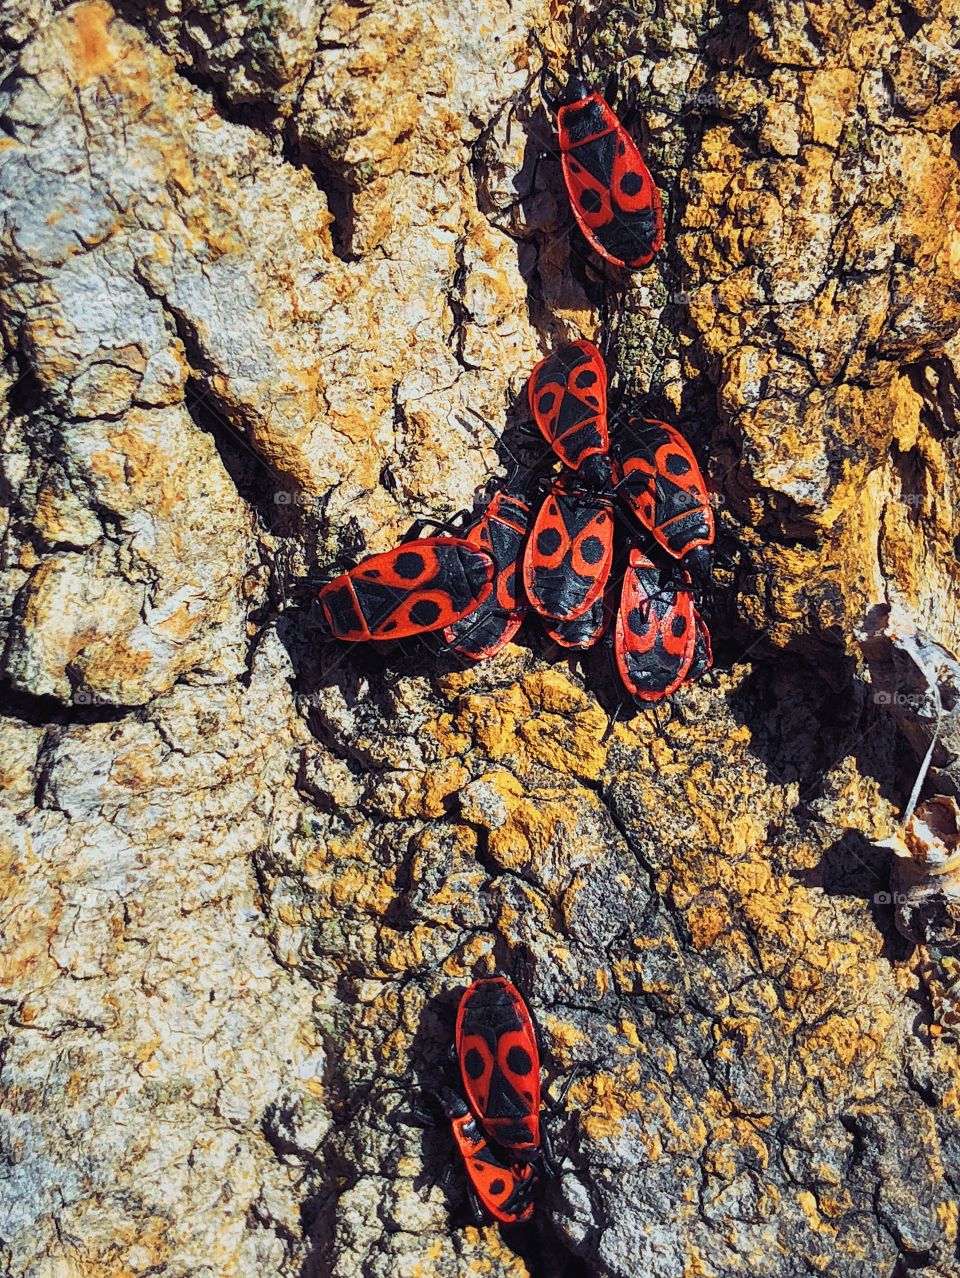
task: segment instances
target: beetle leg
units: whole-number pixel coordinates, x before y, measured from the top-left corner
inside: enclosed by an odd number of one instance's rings
[[[622,112],[620,116],[620,121],[624,128],[629,130],[639,117],[639,105],[637,99],[637,95],[634,87],[631,87],[625,99]]]
[[[413,522],[410,529],[403,539],[404,542],[418,540],[427,529],[431,529],[451,535],[456,535],[462,530],[456,527],[452,521],[437,520],[429,516],[417,516]]]
[[[575,1067],[566,1078],[557,1097],[553,1100],[548,1102],[548,1108],[551,1114],[555,1115],[562,1107],[572,1085],[588,1072],[588,1067],[582,1064]]]
[[[444,1121],[444,1114],[442,1100],[437,1092],[429,1090],[422,1093],[420,1100],[406,1111],[407,1126],[412,1119],[413,1124],[429,1128],[439,1127]],[[398,1121],[405,1122],[402,1116]]]
[[[541,148],[533,158],[533,168],[525,191],[521,192],[500,211],[506,215],[535,195],[537,188],[537,177],[540,164],[547,161],[555,161],[559,159],[559,153],[546,147],[541,142]],[[523,169],[523,165],[517,175],[519,179]],[[534,137],[532,140],[541,141]]]
[[[609,721],[608,725],[600,742],[605,743],[611,736],[624,708],[624,702],[621,698],[618,702],[615,710]]]
[[[549,90],[546,83],[548,76],[561,89],[561,82],[557,76],[551,69],[549,65],[549,56],[538,35],[535,31],[531,31],[531,38],[538,48],[542,59],[539,75],[540,79],[540,92],[542,100],[550,111],[555,113],[560,104],[560,95]]]
[[[467,1193],[468,1199],[475,1222],[478,1227],[482,1227],[486,1222],[486,1215],[475,1191],[472,1186],[468,1182]]]
[[[546,1125],[541,1121],[541,1162],[545,1176],[550,1179],[557,1179],[558,1169],[555,1159],[552,1142]]]

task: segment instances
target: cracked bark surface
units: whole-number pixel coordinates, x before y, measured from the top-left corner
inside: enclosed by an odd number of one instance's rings
[[[616,697],[601,658],[570,669],[530,634],[478,669],[385,667],[377,653],[323,648],[294,597],[300,580],[391,545],[417,516],[465,507],[505,455],[468,407],[502,431],[532,363],[560,337],[596,333],[597,315],[553,166],[534,164],[549,125],[531,89],[536,30],[563,65],[571,30],[541,3],[335,5],[15,0],[0,19],[0,320],[3,337],[3,781],[0,929],[0,1272],[12,1278],[110,1274],[557,1278],[954,1275],[957,1268],[960,1067],[923,982],[931,956],[900,938],[889,899],[890,837],[912,784],[915,759],[860,662],[856,631],[869,607],[888,604],[943,649],[958,648],[958,475],[957,6],[772,2],[641,7],[642,25],[601,24],[589,52],[638,87],[647,155],[669,202],[665,258],[609,297],[621,379],[675,416],[709,462],[733,584],[714,609],[720,678],[682,693],[683,718],[628,715],[608,731]],[[408,1124],[410,1106],[445,1065],[458,986],[494,968],[517,976],[542,1027],[551,1088],[582,1067],[551,1127],[564,1173],[547,1187],[534,1226],[513,1240],[469,1221],[446,1135]]]

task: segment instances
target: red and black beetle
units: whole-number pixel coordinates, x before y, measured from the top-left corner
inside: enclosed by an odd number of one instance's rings
[[[568,471],[553,482],[533,524],[523,559],[523,581],[529,601],[541,616],[560,621],[570,621],[587,611],[604,592],[612,564],[614,524],[610,498],[580,489]]]
[[[486,1133],[515,1159],[524,1162],[539,1161],[543,1156],[540,1121],[540,1062],[536,1033],[530,1013],[516,987],[505,977],[487,977],[474,981],[461,998],[456,1022],[455,1041],[456,1054],[469,1104]]]
[[[617,267],[636,268],[646,266],[664,244],[662,198],[637,146],[603,95],[591,90],[581,74],[572,74],[558,94],[549,92],[544,81],[540,87],[545,103],[556,116],[557,135],[564,180],[574,216],[588,244],[604,259]]]
[[[488,597],[462,620],[444,629],[444,639],[454,652],[470,660],[479,661],[493,656],[512,639],[523,621],[527,606],[520,595],[518,576],[519,559],[531,517],[530,505],[520,496],[504,491],[497,491],[479,519],[466,534],[466,542],[492,556],[495,567],[493,588]]]
[[[329,632],[336,638],[349,641],[392,640],[433,631],[456,623],[480,607],[492,592],[496,568],[491,554],[458,537],[432,537],[406,542],[386,552],[368,557],[321,588],[318,597]]]
[[[580,339],[556,349],[537,364],[528,380],[528,400],[533,418],[541,433],[564,464],[578,473],[578,478],[584,487],[595,489],[610,486],[610,463],[607,457],[610,442],[607,415],[607,370],[602,354],[590,341]]]
[[[625,688],[638,700],[657,702],[678,689],[683,683],[704,673],[712,661],[709,635],[695,604],[692,585],[686,573],[678,585],[667,572],[657,568],[639,548],[634,546],[630,550],[614,627],[613,646],[616,665]]]
[[[523,1224],[533,1216],[534,1198],[544,1176],[556,1175],[547,1129],[541,1118],[540,1056],[536,1026],[522,997],[510,980],[500,976],[475,979],[460,996],[451,1055],[457,1060],[466,1102],[458,1091],[445,1086],[427,1093],[434,1111],[438,1105],[449,1122],[468,1175],[470,1200],[479,1221],[481,1207],[504,1224]],[[583,1072],[579,1068],[570,1075],[557,1100],[547,1105],[550,1113],[559,1109],[570,1085]],[[436,1115],[414,1108],[412,1118],[434,1127]]]
[[[539,1174],[530,1162],[518,1162],[508,1165],[499,1159],[491,1149],[469,1107],[458,1094],[444,1086],[437,1094],[451,1125],[454,1140],[463,1159],[469,1182],[469,1193],[475,1217],[481,1220],[483,1209],[503,1224],[524,1224],[532,1217],[534,1209],[533,1195],[539,1183]]]
[[[684,567],[693,569],[699,579],[709,576],[710,555],[707,549],[715,539],[715,521],[705,481],[695,456],[688,442],[675,428],[664,422],[631,417],[617,433],[617,446],[614,467],[615,491],[627,504],[630,511],[660,546],[675,558],[684,560]]]

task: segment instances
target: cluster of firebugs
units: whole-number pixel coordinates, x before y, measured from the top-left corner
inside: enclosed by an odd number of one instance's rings
[[[530,608],[539,615],[553,641],[569,649],[586,649],[608,632],[622,685],[639,701],[656,702],[708,670],[712,660],[709,632],[697,608],[694,587],[708,578],[715,523],[703,477],[689,443],[668,423],[628,416],[611,431],[607,413],[607,369],[598,348],[583,339],[557,349],[538,364],[529,378],[528,399],[534,422],[561,464],[536,512],[524,492],[502,487],[463,536],[420,537],[368,558],[321,588],[319,599],[330,634],[345,641],[389,641],[440,630],[451,651],[473,662],[492,657],[515,635]],[[552,1167],[547,1136],[541,1120],[540,1063],[535,1029],[523,998],[505,977],[475,980],[460,1000],[454,1044],[464,1095],[445,1086],[436,1094],[464,1163],[472,1204],[502,1223],[521,1224],[532,1217],[534,1191]],[[560,94],[542,93],[555,114],[562,171],[576,221],[591,248],[615,267],[647,266],[664,241],[661,198],[639,150],[605,99],[574,74]],[[610,599],[617,519],[629,527],[618,600]]]
[[[672,425],[628,415],[612,431],[607,412],[607,370],[599,349],[583,339],[557,349],[537,365],[528,382],[531,417],[562,465],[535,511],[530,492],[502,486],[464,535],[423,536],[366,559],[322,588],[318,598],[331,636],[346,641],[389,641],[441,630],[448,649],[465,661],[491,658],[514,636],[530,610],[539,615],[551,639],[567,649],[586,650],[606,632],[623,688],[640,702],[657,702],[709,670],[712,660],[709,632],[697,608],[694,587],[708,580],[715,522],[702,472],[688,443]],[[608,262],[627,269],[647,265],[664,242],[661,196],[638,149],[603,96],[573,75],[560,95],[544,95],[556,113],[560,162],[575,218],[589,245]],[[619,522],[631,531],[625,547],[618,548],[614,537]],[[619,579],[618,597],[610,586]]]

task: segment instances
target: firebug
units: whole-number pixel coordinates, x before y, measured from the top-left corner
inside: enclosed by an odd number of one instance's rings
[[[533,1162],[543,1159],[540,1122],[540,1062],[536,1033],[528,1008],[516,987],[505,977],[491,977],[475,980],[462,995],[456,1021],[455,1046],[464,1086],[471,1109],[487,1135],[519,1162]]]
[[[564,180],[576,222],[590,246],[604,259],[617,267],[636,268],[647,266],[664,242],[662,198],[638,148],[605,97],[591,89],[581,75],[575,72],[557,95],[541,87],[546,105],[555,113],[558,143]]]
[[[610,443],[607,419],[607,370],[601,352],[589,341],[581,339],[557,349],[538,363],[531,374],[528,384],[528,400],[533,417],[543,436],[566,466],[579,472],[578,479],[586,488],[608,487],[610,480],[610,464],[606,456]]]
[[[504,491],[497,491],[480,518],[466,534],[467,543],[490,555],[495,565],[493,588],[486,600],[464,618],[444,630],[444,639],[457,654],[470,660],[479,661],[494,656],[515,634],[523,622],[526,606],[519,593],[518,564],[531,517],[530,505],[520,496]]]
[[[476,1119],[463,1099],[451,1089],[444,1087],[437,1093],[451,1126],[454,1140],[462,1157],[468,1177],[470,1198],[476,1218],[481,1219],[483,1209],[503,1224],[523,1224],[532,1217],[534,1209],[533,1194],[540,1180],[537,1170],[530,1162],[504,1163],[491,1149]]]
[[[675,428],[663,422],[632,417],[618,433],[615,467],[616,491],[626,502],[630,511],[660,546],[675,558],[681,559],[700,576],[708,574],[710,556],[706,549],[714,542],[715,521],[703,475],[689,443]]]
[[[561,621],[570,621],[588,610],[603,593],[612,564],[614,524],[610,498],[580,489],[567,472],[553,482],[533,524],[523,558],[523,583],[530,602],[542,616]]]
[[[630,549],[627,570],[623,579],[614,632],[614,653],[617,667],[624,686],[636,699],[653,702],[661,700],[676,690],[689,677],[694,660],[705,670],[711,661],[708,634],[695,606],[693,590],[688,578],[677,585],[669,574],[657,568],[641,549],[635,546]]]
[[[484,604],[494,588],[495,562],[490,553],[458,537],[432,537],[406,542],[386,552],[368,557],[321,588],[318,597],[328,629],[335,638],[351,641],[392,640],[436,630],[455,624]]]

